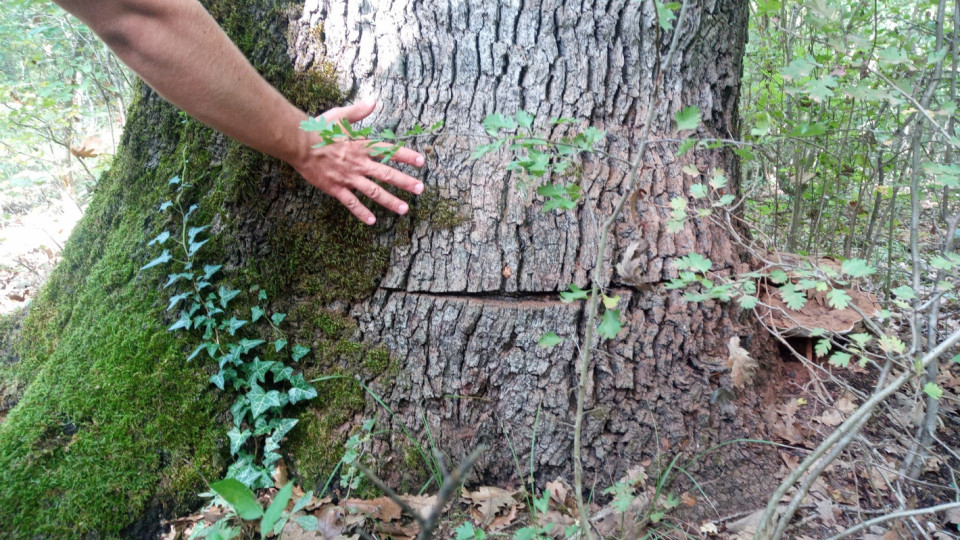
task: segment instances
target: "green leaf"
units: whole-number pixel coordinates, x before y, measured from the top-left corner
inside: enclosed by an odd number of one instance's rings
[[[607,339],[612,339],[622,330],[622,325],[619,320],[620,314],[620,310],[613,310],[607,309],[604,313],[600,324],[598,328],[599,335]]]
[[[271,321],[275,326],[279,326],[286,316],[286,314],[277,312],[272,315],[271,316]]]
[[[789,81],[794,81],[809,76],[817,66],[807,57],[801,57],[795,59],[787,66],[781,70],[781,75],[784,80]]]
[[[558,336],[553,332],[547,332],[542,335],[538,342],[538,345],[543,348],[550,348],[560,343],[564,340]]]
[[[933,398],[939,400],[943,394],[943,390],[936,384],[931,382],[927,382],[923,389],[924,393]]]
[[[826,125],[821,123],[810,124],[808,123],[803,123],[795,126],[788,135],[791,137],[813,137],[823,135],[827,130]]]
[[[261,307],[257,306],[253,306],[251,309],[251,322],[255,322],[265,314],[265,311]]]
[[[868,342],[872,340],[872,335],[865,333],[856,333],[848,335],[848,337],[861,347],[865,347]]]
[[[841,351],[835,351],[831,356],[829,360],[830,364],[835,366],[844,368],[848,366],[852,355]]]
[[[754,120],[754,125],[750,132],[752,136],[759,137],[767,135],[771,131],[772,124],[770,115],[765,111],[757,114]]]
[[[677,156],[682,156],[686,154],[689,150],[695,146],[699,142],[694,138],[688,138],[679,144],[677,154]]]
[[[184,299],[188,298],[189,293],[182,293],[170,297],[168,308],[167,307],[166,311],[170,311],[180,303]]]
[[[837,81],[834,76],[828,75],[821,78],[807,81],[804,86],[803,91],[815,102],[820,103],[829,98],[834,96],[833,88],[837,87]]]
[[[788,281],[789,277],[784,270],[778,268],[771,271],[769,275],[770,279],[776,284],[782,284]]]
[[[876,272],[876,269],[868,265],[866,261],[859,259],[847,259],[841,263],[841,271],[848,276],[856,278],[859,277],[864,277],[872,274]]]
[[[747,295],[737,298],[737,300],[743,310],[752,310],[756,306],[758,302],[758,298],[754,296]]]
[[[304,531],[317,531],[320,525],[318,519],[312,515],[305,515],[301,516],[297,516],[294,520]],[[308,494],[304,496],[312,496],[312,494]]]
[[[281,418],[276,424],[273,432],[269,438],[279,446],[280,443],[289,431],[298,424],[298,420],[293,418]]]
[[[152,260],[145,265],[140,268],[140,271],[160,265],[168,262],[173,258],[169,251],[165,249],[158,257]]]
[[[236,479],[230,478],[216,482],[210,486],[212,491],[224,499],[233,509],[242,520],[255,520],[263,516],[263,510],[252,491]]]
[[[569,303],[577,300],[588,299],[588,291],[581,289],[574,284],[569,284],[569,292],[565,291],[560,293],[561,301],[565,303]]]
[[[267,299],[267,294],[265,290],[261,289],[258,294],[258,300],[261,301],[266,301]]]
[[[892,293],[899,298],[906,301],[912,300],[916,298],[914,291],[912,287],[905,285],[901,286],[891,290]]]
[[[680,131],[696,129],[699,125],[701,121],[701,112],[698,106],[689,106],[684,108],[675,115],[677,130]]]
[[[782,297],[788,308],[796,311],[802,309],[806,303],[807,298],[804,292],[796,290],[793,284],[789,282],[779,288]]]
[[[621,299],[620,295],[610,297],[604,294],[601,294],[602,304],[608,309],[615,309],[618,305]]]
[[[831,343],[829,339],[819,339],[815,347],[815,353],[817,357],[822,357],[826,355],[830,351],[831,347]]]
[[[655,5],[659,24],[662,29],[666,31],[669,31],[673,29],[673,21],[676,21],[677,15],[669,8],[672,6],[680,7],[678,3],[672,2],[668,4],[664,4],[659,0],[655,0]]]
[[[283,406],[279,396],[279,392],[274,390],[266,391],[258,385],[252,383],[251,389],[246,395],[251,407],[251,413],[255,419],[271,408]]]
[[[279,339],[278,339],[274,342],[275,352],[279,352],[288,343],[286,339],[281,338]]]
[[[280,489],[272,502],[264,514],[260,526],[261,536],[264,538],[273,531],[273,527],[280,518],[288,503],[292,494],[293,482],[288,482],[284,487]]]
[[[148,247],[156,244],[161,245],[167,241],[171,236],[168,231],[164,231],[147,243]]]
[[[230,451],[231,455],[236,455],[244,443],[248,440],[252,433],[248,430],[244,430],[241,432],[236,426],[226,433],[230,441]]]
[[[708,194],[708,189],[706,185],[701,183],[695,183],[690,188],[690,192],[691,196],[695,199],[700,199],[705,198]]]
[[[295,404],[300,401],[309,400],[315,398],[318,394],[315,388],[314,388],[303,378],[302,374],[298,374],[290,378],[291,387],[288,391],[289,401],[291,404]]]
[[[298,344],[293,346],[291,353],[291,357],[294,362],[298,361],[309,353],[310,349],[307,347]]]
[[[852,300],[846,291],[842,289],[838,289],[834,288],[829,291],[826,296],[827,297],[828,305],[833,308],[839,310],[844,310]]]
[[[498,138],[500,130],[512,130],[517,128],[517,124],[514,119],[505,117],[505,116],[499,113],[487,115],[482,122],[482,124],[489,136]]]
[[[684,269],[690,269],[696,272],[705,273],[712,267],[712,261],[704,257],[698,253],[694,252],[689,254],[676,260],[679,268]]]
[[[224,327],[226,328],[231,336],[235,335],[236,331],[242,327],[247,324],[248,321],[238,319],[234,317],[230,317],[232,318],[226,322]]]
[[[240,294],[241,290],[233,290],[228,288],[224,286],[220,286],[218,293],[220,300],[221,307],[225,310],[228,306],[228,302]]]
[[[515,116],[517,122],[519,126],[528,128],[531,127],[534,120],[534,117],[525,111],[520,109]]]
[[[247,363],[244,367],[247,378],[251,385],[255,384],[257,382],[263,382],[267,373],[269,373],[276,362],[272,361],[262,361],[257,357],[251,362]]]
[[[486,533],[481,529],[476,529],[471,521],[465,522],[455,529],[456,535],[455,540],[486,540]]]

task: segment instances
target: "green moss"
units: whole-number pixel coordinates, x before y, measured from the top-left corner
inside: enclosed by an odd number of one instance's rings
[[[151,505],[159,504],[172,514],[189,512],[205,479],[219,478],[227,463],[224,412],[233,400],[209,386],[202,364],[187,364],[184,358],[194,341],[167,333],[162,270],[139,273],[139,267],[158,253],[146,242],[176,222],[155,210],[170,197],[169,177],[181,174],[192,186],[183,203],[199,205],[193,223],[217,223],[219,232],[202,250],[200,264],[237,257],[231,239],[240,225],[235,209],[242,206],[247,217],[267,214],[257,186],[265,171],[291,186],[303,181],[288,167],[231,141],[220,147],[221,137],[145,90],[130,108],[122,148],[109,173],[101,179],[89,208],[64,249],[62,261],[29,311],[15,347],[20,360],[14,369],[24,396],[0,426],[0,522],[9,537],[117,537]],[[256,283],[265,287],[272,301],[283,304],[300,295],[313,296],[308,306],[290,312],[298,327],[290,342],[314,345],[312,354],[301,362],[307,379],[336,373],[368,380],[397,371],[386,350],[351,342],[356,326],[349,318],[322,308],[330,301],[359,299],[371,293],[387,265],[389,251],[378,242],[378,230],[360,224],[331,199],[308,223],[282,222],[266,226],[269,257],[250,262],[228,278],[234,288],[246,289]],[[330,66],[302,74],[293,71],[285,51],[267,36],[285,29],[288,13],[271,2],[254,2],[251,8],[220,0],[205,3],[265,77],[306,111],[321,112],[340,100]],[[332,380],[316,384],[320,396],[300,413],[301,423],[291,432],[288,450],[296,467],[308,482],[325,479],[342,454],[346,428],[360,418],[368,403],[364,390],[352,380]]]
[[[343,433],[344,426],[351,424],[363,411],[366,405],[366,396],[364,390],[354,381],[347,378],[322,381],[315,384],[319,395],[313,402],[321,405],[309,408],[300,415],[298,424],[287,441],[289,451],[295,458],[295,467],[306,488],[322,487],[326,479],[343,455],[347,434]],[[331,371],[315,369],[304,373],[309,380],[320,375],[331,375]],[[339,373],[348,377],[346,373]]]

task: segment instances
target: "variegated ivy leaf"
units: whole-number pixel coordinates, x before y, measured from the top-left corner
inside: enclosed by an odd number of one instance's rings
[[[247,394],[247,398],[250,402],[251,412],[254,418],[260,417],[264,413],[271,408],[282,406],[282,402],[280,398],[279,392],[274,390],[266,391],[258,385],[253,384],[250,391]]]
[[[244,430],[241,432],[236,426],[227,433],[230,443],[230,451],[231,455],[236,455],[242,446],[249,438],[253,434],[248,430]]]

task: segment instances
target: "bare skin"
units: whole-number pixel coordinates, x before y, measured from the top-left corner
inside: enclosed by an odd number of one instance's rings
[[[375,224],[375,216],[358,198],[355,192],[399,214],[407,213],[409,206],[371,179],[376,179],[415,194],[423,193],[423,184],[413,177],[372,159],[363,141],[343,142],[317,149],[311,147],[320,141],[316,134],[299,130],[299,124],[309,116],[290,103],[256,72],[204,8],[195,0],[53,0],[88,25],[113,51],[157,92],[195,118],[248,146],[289,163],[310,183],[340,201],[360,220],[369,225]],[[361,121],[376,109],[376,100],[366,100],[352,105],[329,110],[322,115],[328,120],[345,119],[352,123]],[[424,164],[424,157],[411,149],[400,149],[393,161],[419,166]]]

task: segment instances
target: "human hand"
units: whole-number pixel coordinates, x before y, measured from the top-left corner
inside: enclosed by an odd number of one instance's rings
[[[408,205],[379,185],[377,181],[388,183],[406,191],[416,194],[423,193],[424,186],[420,181],[372,158],[367,141],[353,140],[334,143],[318,148],[312,148],[292,165],[311,184],[340,201],[356,217],[368,225],[373,225],[376,221],[372,212],[362,203],[354,192],[361,193],[369,199],[402,216],[409,210]],[[321,115],[330,123],[345,119],[352,124],[366,118],[377,106],[373,98],[352,105],[331,109]],[[402,148],[392,157],[392,161],[417,166],[424,165],[424,156],[408,148]],[[310,146],[320,141],[312,132],[313,141]]]

